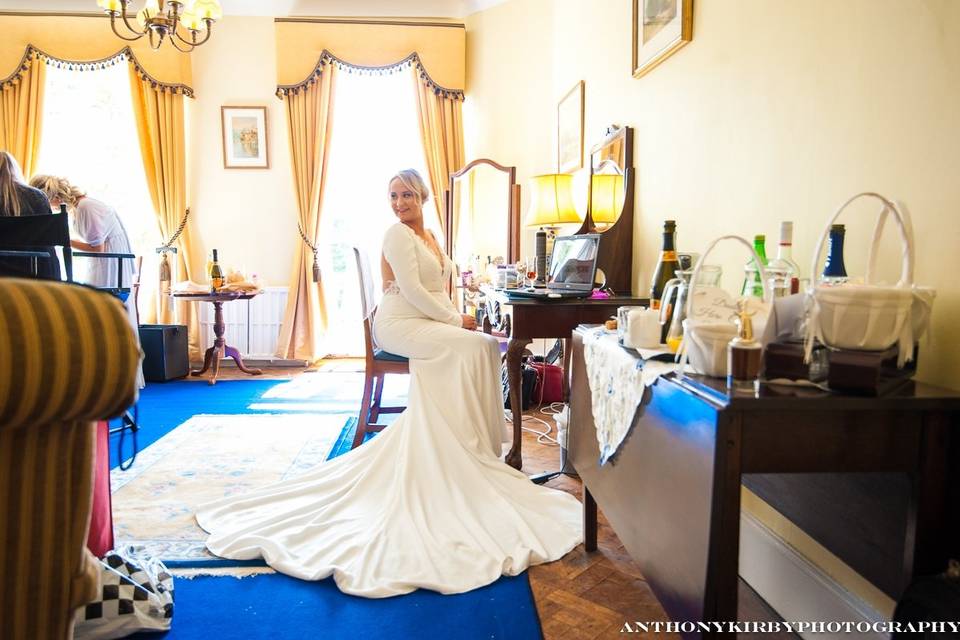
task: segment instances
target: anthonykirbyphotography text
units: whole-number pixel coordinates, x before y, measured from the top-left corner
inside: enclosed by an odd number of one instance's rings
[[[732,633],[791,633],[804,634],[831,633],[865,633],[869,632],[882,634],[903,633],[947,633],[960,634],[960,621],[922,621],[914,622],[880,621],[873,622],[861,621],[737,621],[694,622],[690,621],[655,621],[651,622],[633,621],[624,623],[620,630],[621,633],[691,633],[699,632]]]

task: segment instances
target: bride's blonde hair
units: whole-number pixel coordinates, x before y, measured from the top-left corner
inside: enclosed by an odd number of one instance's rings
[[[80,199],[86,196],[86,193],[82,191],[73,185],[65,178],[50,175],[36,174],[30,180],[30,186],[38,189],[44,192],[50,201],[58,200],[72,209]]]
[[[390,179],[389,183],[398,178],[404,186],[409,189],[416,195],[418,202],[421,206],[429,200],[430,194],[429,190],[422,176],[415,169],[403,169]]]

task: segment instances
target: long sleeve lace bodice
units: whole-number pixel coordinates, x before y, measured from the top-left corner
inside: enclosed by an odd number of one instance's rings
[[[460,326],[462,321],[460,315],[453,306],[445,287],[446,282],[449,277],[449,258],[444,256],[443,266],[423,240],[417,237],[414,231],[402,223],[397,223],[389,228],[385,235],[383,245],[383,253],[393,272],[395,288],[387,288],[388,295],[393,291],[402,297],[425,317],[454,326]]]

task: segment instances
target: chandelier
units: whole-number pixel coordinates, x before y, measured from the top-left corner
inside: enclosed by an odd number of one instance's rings
[[[218,0],[146,0],[145,5],[136,15],[137,28],[132,25],[126,11],[130,0],[97,0],[97,5],[110,15],[111,27],[116,35],[125,41],[135,41],[147,35],[152,49],[158,49],[166,37],[177,50],[187,53],[208,40],[210,36],[213,22],[222,17],[222,10]],[[118,30],[118,17],[126,29],[126,35]]]

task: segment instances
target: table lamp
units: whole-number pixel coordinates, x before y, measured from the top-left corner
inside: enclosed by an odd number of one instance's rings
[[[581,219],[575,208],[572,192],[572,176],[568,174],[547,174],[531,177],[530,184],[531,199],[527,214],[526,225],[530,227],[539,227],[536,245],[537,267],[537,278],[534,286],[545,286],[549,257],[552,252],[553,241],[556,236],[559,224],[568,223],[579,223]]]
[[[592,176],[591,184],[590,207],[590,216],[594,226],[604,231],[615,223],[623,209],[625,196],[624,183],[624,176],[617,174],[599,174]]]

